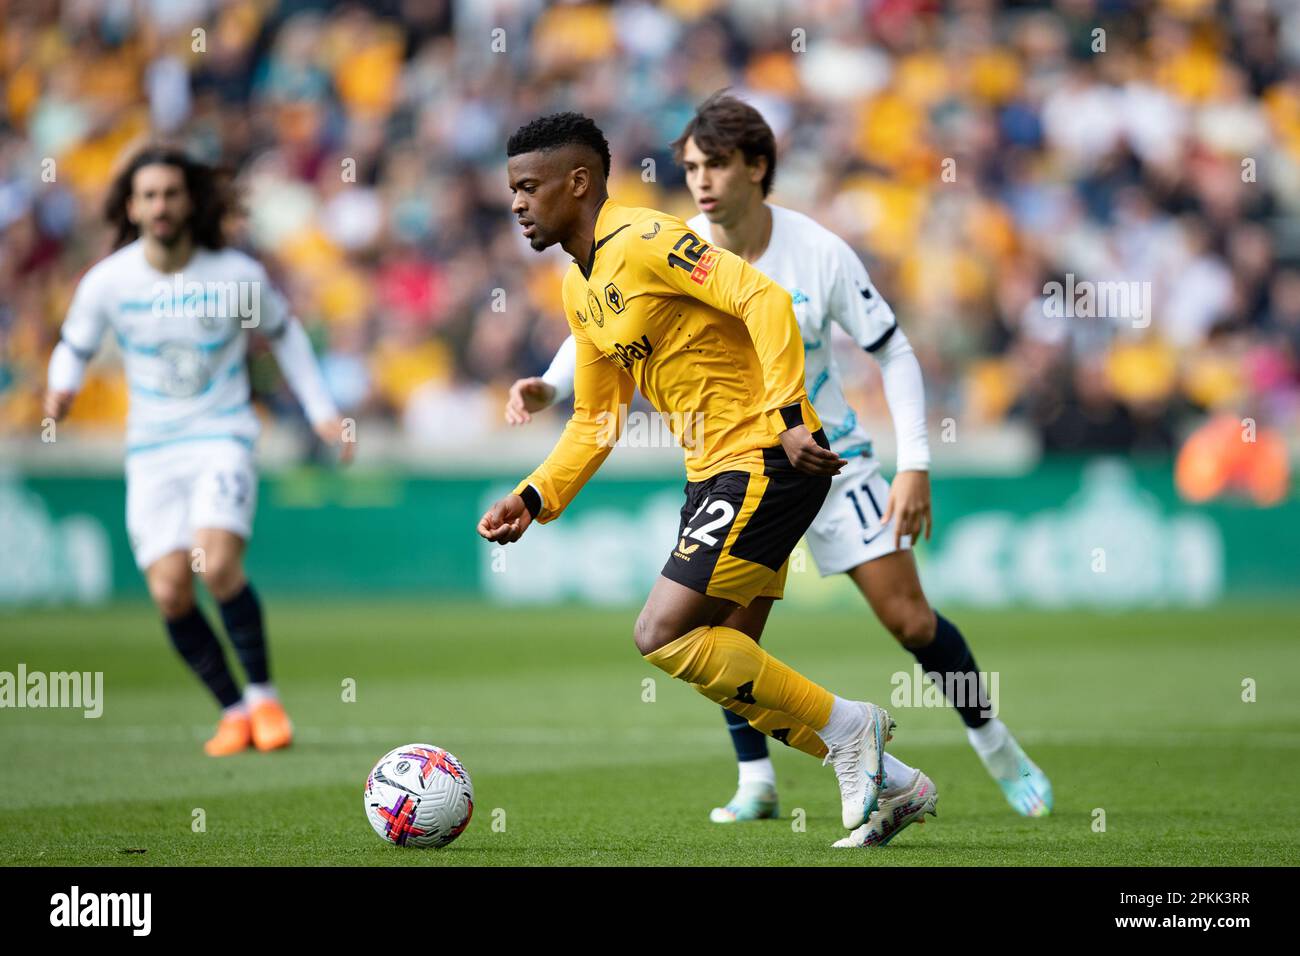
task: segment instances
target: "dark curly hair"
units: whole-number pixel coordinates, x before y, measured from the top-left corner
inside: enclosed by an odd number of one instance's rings
[[[225,218],[238,207],[232,184],[233,178],[227,170],[206,165],[190,157],[180,148],[162,145],[148,146],[136,153],[111,184],[105,201],[104,214],[106,220],[116,231],[114,249],[118,249],[136,240],[140,234],[140,228],[130,221],[127,214],[128,200],[132,193],[135,174],[146,165],[171,165],[182,170],[193,209],[188,225],[195,244],[214,250],[223,248],[226,244],[223,228]]]
[[[518,128],[507,142],[507,156],[511,157],[528,152],[553,150],[568,145],[577,145],[589,148],[601,159],[604,175],[608,177],[611,166],[611,153],[605,136],[592,119],[576,112],[561,112],[540,117]]]
[[[777,165],[775,135],[758,110],[723,89],[718,91],[701,103],[679,138],[671,144],[675,160],[681,164],[686,140],[693,137],[700,150],[711,159],[724,159],[736,149],[740,150],[747,164],[753,165],[760,156],[766,159],[766,171],[761,182],[762,195],[766,197],[772,188]]]

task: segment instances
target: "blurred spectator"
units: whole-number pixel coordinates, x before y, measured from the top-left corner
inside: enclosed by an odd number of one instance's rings
[[[855,245],[907,328],[925,369],[932,417],[1029,423],[1050,450],[1171,449],[1176,432],[1209,411],[1258,414],[1279,434],[1300,434],[1300,5],[1281,0],[1062,0],[1058,3],[835,2],[808,9],[786,0],[543,4],[540,0],[389,0],[368,4],[196,0],[114,4],[45,0],[15,7],[0,28],[5,83],[0,128],[0,429],[14,434],[35,428],[45,365],[76,277],[107,249],[99,208],[113,166],[148,137],[169,137],[238,170],[248,212],[242,239],[272,270],[322,350],[327,381],[348,413],[392,420],[419,442],[449,447],[500,425],[499,405],[512,378],[540,372],[567,331],[558,298],[566,256],[531,254],[509,214],[503,152],[510,131],[538,113],[571,107],[593,113],[614,146],[614,195],[687,215],[693,212],[667,148],[696,103],[724,84],[754,100],[778,132],[781,154],[774,199],[809,213]],[[1150,314],[1060,314],[1048,284],[1129,283],[1149,296]],[[81,422],[120,429],[125,397],[110,341],[77,409]],[[846,353],[850,398],[881,415],[876,375]],[[257,376],[270,415],[292,413],[270,374]]]

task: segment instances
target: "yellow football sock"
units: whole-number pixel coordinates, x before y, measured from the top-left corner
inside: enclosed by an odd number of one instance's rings
[[[726,706],[726,702],[753,704],[789,717],[811,728],[823,728],[829,719],[834,696],[766,652],[759,644],[740,631],[725,627],[698,627],[661,648],[646,655],[646,659],[674,677],[695,685],[707,697]]]
[[[786,745],[819,759],[824,758],[828,750],[826,745],[812,728],[795,720],[788,715],[753,704],[745,704],[732,699],[718,702],[729,710],[744,717],[751,726],[768,736],[774,737]],[[693,685],[700,693],[706,693],[700,685]]]

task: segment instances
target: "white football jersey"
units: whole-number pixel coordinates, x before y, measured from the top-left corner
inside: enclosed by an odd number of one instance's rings
[[[768,203],[773,219],[768,247],[753,266],[790,292],[805,351],[806,384],[808,396],[821,420],[832,449],[843,457],[870,454],[870,440],[843,393],[841,376],[831,348],[831,322],[838,324],[860,346],[871,353],[888,341],[897,326],[893,311],[874,287],[861,260],[845,241],[804,214]],[[688,221],[689,228],[712,243],[711,224],[702,212]]]
[[[286,330],[290,314],[285,300],[272,286],[262,265],[239,250],[198,248],[181,273],[167,274],[155,270],[146,259],[139,239],[95,264],[79,282],[62,329],[62,340],[86,361],[95,353],[106,328],[111,328],[121,349],[129,390],[127,454],[200,439],[225,438],[253,446],[260,425],[251,405],[246,363],[248,333],[255,329],[273,339]]]

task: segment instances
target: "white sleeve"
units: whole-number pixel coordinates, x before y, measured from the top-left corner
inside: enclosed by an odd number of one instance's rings
[[[61,337],[52,354],[48,371],[48,388],[58,391],[77,391],[81,388],[86,367],[98,349],[104,330],[108,324],[102,292],[93,275],[87,274],[77,287],[61,330]]]
[[[553,358],[551,364],[541,378],[556,389],[552,405],[564,400],[573,395],[576,370],[576,345],[574,337],[571,333],[562,344]]]
[[[279,335],[271,339],[271,347],[281,370],[295,395],[301,404],[309,421],[314,425],[338,417],[338,410],[327,388],[309,338],[299,322],[291,316],[284,320],[284,327]]]
[[[288,303],[284,297],[271,281],[265,269],[260,262],[251,259],[253,268],[253,281],[256,285],[256,294],[253,300],[257,311],[250,326],[273,341],[287,330],[292,316]]]
[[[902,330],[894,326],[892,333],[873,353],[881,368],[883,389],[895,428],[897,448],[896,471],[928,471],[930,467],[930,455],[926,422],[924,386],[920,365],[910,344]]]
[[[872,354],[885,344],[897,325],[893,311],[874,286],[863,263],[849,245],[835,236],[835,241],[831,258],[831,273],[828,290],[826,307],[831,319],[847,332],[859,346]]]
[[[875,357],[881,368],[883,389],[895,428],[897,447],[896,471],[929,471],[930,455],[926,423],[924,385],[919,363],[891,308],[874,286],[864,265],[848,244],[837,238],[827,307],[832,319],[844,329],[860,347]]]
[[[251,327],[268,339],[282,373],[302,407],[307,418],[313,425],[339,416],[338,409],[327,388],[309,338],[301,325],[293,315],[286,299],[274,285],[260,262],[253,260],[253,279],[257,284],[257,293],[254,299],[258,310]]]

